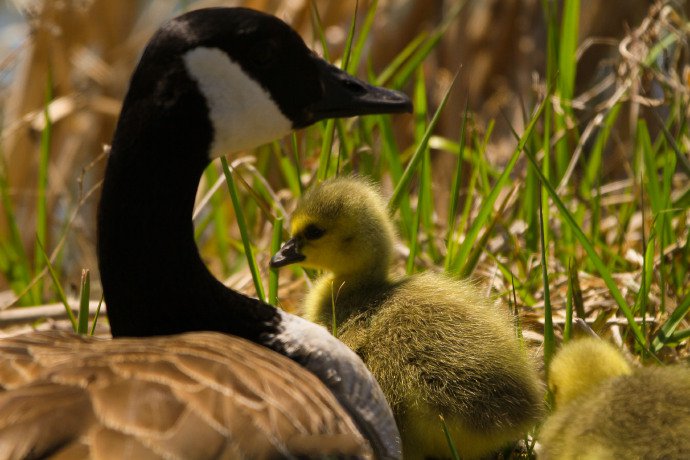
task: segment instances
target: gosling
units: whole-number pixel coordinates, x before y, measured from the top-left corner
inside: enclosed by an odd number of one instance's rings
[[[508,312],[498,308],[492,300],[471,283],[428,272],[395,280],[389,273],[395,234],[385,203],[375,187],[366,180],[354,176],[327,180],[304,195],[292,216],[291,229],[292,237],[270,261],[274,268],[298,262],[303,266],[325,270],[306,298],[305,317],[331,329],[334,310],[338,338],[359,354],[380,384],[394,412],[401,434],[405,458],[450,457],[450,451],[438,416],[443,416],[462,459],[480,458],[514,442],[533,426],[542,412],[543,391],[533,364],[522,347]]]
[[[546,421],[540,432],[540,458],[564,460],[573,459],[690,459],[690,368],[681,365],[634,368],[618,350],[603,340],[592,337],[571,341],[559,351],[552,362],[548,382],[555,397],[555,412]]]

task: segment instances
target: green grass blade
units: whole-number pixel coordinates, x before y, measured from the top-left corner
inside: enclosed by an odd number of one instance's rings
[[[649,191],[650,200],[654,214],[655,226],[659,248],[659,253],[663,254],[668,245],[676,243],[677,238],[673,233],[668,209],[671,203],[671,181],[676,168],[676,160],[677,156],[673,155],[673,149],[665,149],[666,145],[674,142],[671,136],[659,138],[658,149],[650,147],[648,129],[641,121],[641,142],[643,150],[642,155],[644,160],[646,181]],[[669,272],[666,263],[666,259],[662,256],[658,268],[661,305],[660,309],[663,313],[666,308],[666,294],[667,284],[666,279]],[[658,161],[662,162],[661,178],[658,171]],[[655,154],[660,151],[658,155]]]
[[[655,150],[652,145],[648,129],[644,120],[640,120],[637,125],[636,138],[640,156],[643,162],[644,167],[643,169],[646,180],[644,185],[653,211],[656,213],[660,212],[663,207],[660,188],[657,176],[657,172],[655,154]]]
[[[448,273],[456,248],[455,239],[454,237],[456,230],[458,206],[459,204],[460,186],[462,179],[465,148],[466,129],[468,114],[468,110],[469,96],[466,100],[458,147],[458,156],[455,173],[452,180],[449,205],[446,238],[446,255],[444,261],[444,270]]]
[[[531,119],[522,136],[518,141],[518,145],[509,161],[506,165],[502,173],[484,200],[476,218],[467,232],[465,238],[453,260],[451,273],[456,275],[462,272],[462,266],[466,260],[474,244],[481,229],[488,220],[494,205],[501,191],[508,182],[512,171],[519,157],[531,135],[535,126],[541,115],[546,103],[546,98],[538,107]]]
[[[388,65],[373,82],[378,86],[384,86],[399,70],[408,58],[416,52],[428,36],[427,32],[423,31],[409,43],[406,46]]]
[[[293,194],[298,197],[302,195],[303,191],[303,186],[301,180],[301,166],[298,143],[297,138],[297,133],[293,132],[291,136],[291,143],[294,155],[294,170],[293,174],[297,187],[292,186]],[[274,145],[278,145],[275,142]]]
[[[322,143],[318,169],[317,172],[317,178],[320,183],[328,177],[328,173],[330,166],[330,159],[332,154],[332,150],[335,128],[335,119],[330,119],[325,123],[325,127],[323,133]]]
[[[576,59],[580,10],[580,0],[565,0],[563,7],[560,39],[558,53],[558,91],[563,111],[554,111],[555,125],[558,132],[566,132],[569,128],[569,121],[574,119],[571,105],[574,91],[577,64]],[[560,138],[556,144],[556,165],[559,179],[566,172],[571,150],[568,141],[567,135]]]
[[[687,286],[685,282],[689,273],[690,265],[687,261],[690,261],[690,232],[687,231],[687,224],[680,224],[677,229],[678,233],[682,235],[684,231],[686,236],[683,242],[681,238],[680,239],[684,249],[679,250],[679,256],[673,265],[674,285],[676,288],[676,295],[682,297],[690,294],[690,286]],[[688,222],[688,215],[690,208],[686,207],[679,215],[679,222]]]
[[[520,342],[520,349],[524,351],[526,350],[525,345],[525,337],[522,331],[522,322],[520,318],[520,311],[518,307],[517,298],[517,294],[515,291],[515,278],[511,276],[510,279],[510,292],[512,296],[508,296],[508,311],[512,314],[514,319],[513,324],[514,329],[515,327],[515,336]]]
[[[350,24],[343,54],[341,67],[343,70],[347,70],[349,66],[351,53],[355,32],[356,20],[358,16],[359,1],[355,1],[355,9]]]
[[[68,302],[65,294],[56,272],[53,268],[49,258],[41,242],[37,238],[37,248],[44,258],[46,267],[47,267],[53,281],[58,298],[65,308],[66,313],[74,331],[78,331],[77,321]]]
[[[687,176],[690,176],[690,161],[680,148],[677,141],[674,138],[657,112],[653,110],[649,111],[654,114],[657,124],[662,131],[667,142],[672,149],[676,156],[676,160],[679,167]]]
[[[413,175],[422,159],[430,138],[440,118],[440,116],[446,104],[457,79],[459,73],[456,73],[428,126],[423,136],[396,186],[389,202],[389,209],[392,213],[399,207],[402,196],[407,191]]]
[[[320,42],[322,49],[323,57],[326,61],[330,61],[330,55],[328,50],[327,41],[325,35],[322,21],[315,1],[309,1],[311,17],[312,24],[312,28],[316,39]]]
[[[92,325],[89,336],[90,335],[92,336],[96,334],[95,333],[96,328],[104,298],[102,295],[100,300],[99,300],[92,324]]]
[[[317,180],[322,181],[326,179],[328,170],[330,163],[330,159],[335,128],[335,119],[330,119],[320,124],[323,126],[322,133],[322,143],[319,161],[319,166],[317,172]],[[330,62],[330,56],[321,19],[315,2],[310,0],[310,7],[313,30],[318,40],[320,41],[323,52],[323,58]]]
[[[271,145],[271,149],[278,162],[281,174],[284,181],[287,185],[292,195],[298,198],[302,193],[302,186],[300,178],[301,176],[297,137],[294,133],[291,137],[291,147],[294,154],[294,159],[292,159],[286,154],[282,150],[278,142],[273,142]]]
[[[467,188],[466,195],[459,221],[456,227],[456,236],[454,236],[455,242],[457,246],[457,236],[462,235],[463,230],[468,228],[469,219],[474,207],[473,204],[478,194],[477,187],[477,183],[479,180],[479,175],[478,168],[474,167],[472,171]],[[451,260],[451,264],[448,270],[452,270],[453,262],[457,259],[457,248]],[[467,234],[465,231],[465,238]]]
[[[0,165],[2,168],[0,171],[0,197],[5,220],[9,229],[10,236],[4,248],[5,253],[8,260],[8,270],[5,274],[9,283],[15,292],[20,292],[28,287],[31,282],[31,264],[25,249],[10,196],[9,187],[6,176],[7,169],[4,163],[4,157],[0,156]],[[22,304],[40,304],[39,299],[34,299],[33,290],[28,290],[25,297],[21,299]]]
[[[541,253],[543,254],[545,246],[547,248],[550,241],[550,231],[548,223],[550,220],[550,209],[548,205],[548,199],[540,188],[538,188],[538,195],[540,203],[538,204],[539,210],[539,229],[538,233],[540,237],[541,249]],[[542,165],[542,171],[546,178],[550,178],[552,174],[551,173],[550,146],[545,152]],[[550,144],[548,139],[544,138],[543,141],[545,146]],[[534,144],[538,142],[538,136],[534,136]],[[551,105],[548,103],[545,109],[551,109]],[[543,136],[547,136],[546,132]]]
[[[338,334],[337,328],[336,303],[336,297],[333,292],[333,290],[331,290],[332,297],[331,308],[331,314],[332,318],[331,327],[331,332],[333,336],[337,338],[337,334]]]
[[[270,248],[271,255],[276,254],[279,250],[282,242],[283,226],[283,218],[279,216],[274,219],[273,226],[273,230]],[[270,269],[269,274],[269,287],[268,302],[273,305],[278,305],[278,288],[279,282],[277,269]]]
[[[422,168],[420,172],[420,195],[417,200],[421,203],[421,208],[417,205],[420,212],[420,221],[425,230],[427,245],[427,251],[432,260],[439,261],[439,254],[435,242],[435,238],[437,233],[434,218],[434,204],[432,188],[432,165],[430,152],[427,149],[422,162]]]
[[[601,189],[600,185],[602,172],[599,170],[599,175],[596,180],[594,196],[589,201],[590,211],[590,240],[595,246],[599,240],[601,231],[600,229],[601,215]]]
[[[344,286],[341,284],[338,288],[336,292],[334,289],[333,282],[331,282],[331,316],[332,314],[331,331],[332,335],[337,338],[338,336],[338,328],[336,310],[336,305],[340,290]]]
[[[661,54],[666,52],[673,53],[673,51],[667,50],[672,46],[678,41],[679,35],[673,33],[669,33],[669,34],[656,41],[656,43],[652,46],[647,55],[643,61],[644,65],[648,67],[652,66],[658,59]]]
[[[398,148],[396,144],[391,121],[389,117],[383,116],[378,117],[382,140],[381,147],[382,155],[388,168],[388,171],[394,184],[399,183],[403,175],[403,168]],[[400,203],[401,236],[405,239],[409,240],[413,221],[413,215],[411,207],[409,194],[403,194]]]
[[[48,171],[52,137],[52,122],[49,111],[49,107],[53,98],[52,81],[52,72],[49,65],[48,69],[45,90],[43,113],[45,126],[42,131],[39,152],[37,187],[36,216],[36,225],[37,245],[39,241],[47,241],[47,225],[48,216],[47,201]],[[32,289],[33,293],[33,300],[37,303],[41,303],[42,299],[43,283],[42,279],[37,280]],[[34,273],[39,273],[44,267],[44,260],[36,245],[34,256]]]
[[[439,416],[444,433],[446,440],[448,446],[451,453],[451,458],[454,460],[460,460],[460,456],[458,451],[452,438],[444,418],[441,414]]]
[[[474,140],[475,148],[475,160],[474,164],[480,175],[480,183],[483,188],[484,195],[485,194],[489,193],[491,189],[491,183],[490,176],[499,177],[501,174],[495,174],[485,156],[495,124],[495,120],[490,120],[483,137],[475,136]]]
[[[567,343],[570,339],[572,335],[574,303],[575,293],[575,279],[577,275],[577,268],[574,267],[572,259],[570,259],[568,268],[569,272],[568,281],[568,286],[566,298],[566,310],[565,323],[563,333],[563,342]]]
[[[406,272],[409,276],[415,272],[415,260],[419,250],[419,233],[420,227],[427,204],[426,195],[427,192],[425,179],[427,167],[428,147],[422,154],[423,158],[419,165],[419,181],[416,210],[413,213],[413,219],[411,225],[406,222],[406,228],[411,228],[411,233],[409,237],[409,253],[406,265]],[[425,83],[423,69],[421,66],[417,70],[417,78],[415,84],[413,98],[415,125],[414,129],[415,135],[415,144],[420,143],[426,130],[427,104]]]
[[[344,135],[345,131],[342,119],[330,119],[325,122],[323,132],[322,143],[317,174],[317,178],[320,183],[328,177],[331,166],[331,161],[333,143],[336,126],[340,135],[341,144],[345,145],[345,151],[349,152],[353,149],[346,144],[349,142],[349,137]],[[327,50],[327,44],[321,20],[314,1],[310,3],[314,28],[319,37],[321,43],[324,50],[324,57],[327,61],[331,61]],[[344,56],[341,65],[341,69],[347,69],[356,23],[356,13],[353,17],[349,31],[344,52]]]
[[[673,334],[670,338],[668,342],[673,343],[679,343],[684,341],[689,338],[690,338],[690,329],[686,329],[684,330],[678,331]]]
[[[526,248],[532,252],[537,252],[539,230],[538,229],[538,211],[537,213],[539,190],[540,190],[538,178],[531,168],[527,168],[524,188],[521,212],[524,219],[527,224],[527,232],[525,238]]]
[[[617,120],[622,104],[616,104],[609,112],[606,116],[602,127],[597,135],[595,142],[589,153],[585,170],[585,174],[580,189],[582,196],[586,199],[592,198],[592,191],[602,174],[602,169],[604,150],[615,122]]]
[[[410,237],[409,246],[409,254],[406,265],[406,272],[409,276],[414,273],[414,264],[416,256],[418,252],[419,228],[424,206],[424,192],[420,191],[418,198],[417,208],[413,215],[413,220]],[[423,173],[425,162],[422,162],[421,167]]]
[[[492,235],[495,227],[502,217],[508,203],[511,199],[512,196],[517,189],[515,187],[505,198],[501,204],[498,211],[494,215],[487,225],[483,225],[484,231],[481,237],[472,247],[470,252],[461,267],[452,267],[455,269],[451,273],[456,274],[461,278],[469,277],[471,275],[479,261],[480,256],[487,244],[489,239]],[[458,275],[458,270],[461,270]]]
[[[266,298],[257,262],[253,252],[250,240],[250,233],[248,228],[246,222],[236,185],[231,172],[226,158],[221,156],[221,162],[226,181],[233,205],[238,226],[241,236],[245,254],[257,294],[260,300],[265,301]]]
[[[545,236],[546,241],[549,241],[548,228],[539,225],[537,208],[541,206],[541,212],[546,214],[545,220],[549,223],[549,208],[545,196],[541,193],[536,176],[531,170],[531,168],[527,168],[527,172],[523,204],[521,209],[528,226],[526,241],[528,250],[536,252],[539,238],[543,232],[547,232]],[[542,8],[544,12],[547,25],[546,56],[546,85],[550,88],[555,86],[557,74],[556,70],[558,42],[557,36],[556,3],[542,1]],[[561,114],[555,111],[552,104],[546,104],[543,119],[543,132],[541,140],[535,135],[533,143],[535,150],[541,149],[543,153],[542,170],[546,177],[551,177],[551,162],[552,151],[551,147],[552,123],[555,119],[556,125],[565,125]],[[522,103],[523,117],[527,120],[525,107]],[[539,195],[545,199],[541,203],[537,203]],[[564,162],[562,156],[557,162]],[[541,145],[537,144],[541,141]]]
[[[220,260],[224,274],[228,274],[230,270],[227,256],[230,252],[230,246],[229,237],[227,231],[230,226],[227,209],[224,205],[223,200],[221,195],[214,193],[209,200],[211,207],[211,211],[208,215],[212,216],[211,222],[213,225],[213,233],[217,251],[221,255]],[[214,185],[219,178],[219,174],[216,168],[216,164],[211,164],[206,169],[204,173],[206,181],[210,185]]]
[[[375,14],[377,10],[378,0],[371,1],[371,3],[367,11],[367,13],[357,39],[352,47],[351,56],[347,67],[346,68],[349,73],[356,73],[360,64],[362,54],[374,22]],[[355,18],[356,14],[352,17]]]
[[[467,1],[461,0],[454,3],[448,12],[444,16],[443,22],[435,28],[431,35],[425,41],[415,52],[409,60],[400,69],[394,79],[392,85],[393,88],[401,88],[407,83],[417,69],[428,56],[436,47],[447,30],[450,25],[454,23],[456,18]]]
[[[664,323],[655,337],[652,342],[652,350],[658,352],[667,343],[673,341],[671,340],[676,329],[690,312],[690,296],[687,296]]]
[[[574,311],[578,317],[584,320],[586,317],[586,313],[584,307],[584,303],[581,285],[579,279],[578,268],[575,264],[574,268],[570,274],[570,280],[572,284],[573,304]]]
[[[255,168],[249,163],[243,163],[238,165],[244,168],[254,179],[252,184],[249,184],[239,172],[234,178],[238,184],[251,198],[243,207],[246,216],[246,209],[254,210],[254,216],[258,221],[259,213],[268,218],[272,219],[275,214],[274,209],[278,209],[281,215],[286,215],[277,196],[273,192],[265,177],[265,174]]]
[[[438,256],[434,242],[436,231],[433,219],[433,209],[432,180],[431,173],[432,173],[430,152],[427,142],[427,147],[424,152],[419,173],[419,187],[417,211],[418,216],[416,226],[422,224],[427,236],[428,246],[428,252],[432,260],[437,260]],[[420,66],[417,71],[417,76],[414,91],[415,131],[415,143],[419,142],[424,136],[426,122],[428,110],[426,94],[426,83],[423,67]],[[414,261],[413,253],[411,254],[410,261]],[[416,249],[418,242],[414,241],[413,243]],[[408,269],[413,268],[408,265]]]
[[[560,38],[558,58],[559,72],[559,90],[560,96],[568,101],[572,100],[574,90],[576,71],[576,54],[578,43],[578,35],[580,11],[580,0],[565,0],[563,7],[562,25]]]
[[[630,328],[639,344],[645,348],[647,348],[646,340],[640,328],[636,323],[631,310],[620,291],[607,267],[570,212],[560,198],[552,185],[543,174],[535,157],[530,151],[526,149],[525,153],[530,162],[533,166],[533,170],[537,173],[542,184],[548,192],[550,197],[559,210],[563,218],[588,255],[591,262],[605,283],[619,308],[626,318]]]
[[[4,241],[0,240],[0,273],[4,273],[6,274],[10,272],[10,264],[11,264],[8,245]]]
[[[487,256],[493,261],[506,280],[511,280],[511,285],[513,296],[513,304],[517,306],[518,304],[515,295],[518,294],[523,303],[530,307],[534,306],[537,302],[530,292],[526,283],[518,278],[515,274],[511,272],[510,268],[493,254],[490,252],[486,252]]]
[[[641,284],[637,299],[634,307],[636,312],[639,312],[643,319],[643,328],[646,328],[646,322],[648,299],[649,292],[654,276],[654,261],[656,238],[656,232],[652,231],[649,240],[645,241],[644,229],[644,225],[642,225],[643,260],[642,269]],[[642,208],[643,218],[644,223],[644,208]],[[646,336],[646,330],[642,330],[644,331]]]
[[[544,228],[549,224],[544,221],[542,205],[543,201],[540,196],[539,216],[540,226],[542,230],[540,233],[541,253],[541,266],[544,297],[544,365],[548,376],[548,370],[555,351],[555,337],[553,325],[552,308],[550,298],[550,285],[548,273],[548,247],[546,244]]]
[[[87,334],[89,330],[88,328],[89,310],[90,284],[90,273],[88,269],[83,269],[81,274],[80,291],[80,299],[78,317],[77,333],[81,335]]]

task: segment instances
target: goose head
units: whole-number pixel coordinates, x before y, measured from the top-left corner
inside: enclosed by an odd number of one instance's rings
[[[375,186],[365,179],[353,176],[327,180],[308,191],[300,201],[292,215],[291,226],[291,237],[271,260],[271,266],[275,268],[294,263],[311,268],[322,269],[332,273],[337,277],[365,276],[368,280],[385,278],[388,272],[395,233],[387,208]]]
[[[596,386],[611,378],[632,373],[632,368],[621,352],[605,341],[597,337],[587,337],[573,340],[564,345],[554,358],[549,368],[548,385],[554,395],[556,407],[563,407]]]
[[[113,336],[153,336],[195,331],[216,331],[242,337],[290,358],[318,376],[346,408],[380,457],[398,457],[399,442],[392,415],[379,388],[362,363],[348,348],[317,326],[225,287],[208,271],[198,253],[191,216],[198,184],[205,167],[217,156],[255,147],[324,118],[410,111],[410,100],[401,93],[368,85],[318,58],[289,26],[272,16],[244,8],[214,8],[193,11],[169,21],[152,37],[134,70],[115,132],[105,173],[98,217],[98,259],[107,310]]]
[[[147,46],[134,73],[120,120],[126,123],[132,118],[144,128],[165,127],[173,138],[187,134],[192,127],[204,132],[205,136],[194,140],[211,158],[256,147],[323,119],[378,113],[411,111],[410,99],[402,93],[372,86],[350,75],[315,55],[294,30],[275,17],[247,9],[212,8],[193,12],[175,18],[159,29]],[[159,111],[163,118],[147,120],[152,111]]]
[[[237,333],[262,333],[257,320],[270,321],[274,310],[254,309],[249,322],[219,306],[228,303],[257,307],[257,303],[221,286],[202,264],[194,241],[191,217],[197,187],[203,170],[215,156],[261,145],[290,131],[329,117],[410,111],[410,101],[403,93],[370,86],[318,58],[289,26],[273,16],[242,8],[217,8],[194,11],[174,19],[160,29],[147,46],[132,77],[117,126],[106,170],[99,212],[98,255],[105,298],[114,335],[156,335],[206,329]]]

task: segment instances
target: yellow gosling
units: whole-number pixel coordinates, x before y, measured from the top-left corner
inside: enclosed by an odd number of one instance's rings
[[[439,418],[442,414],[463,459],[479,458],[492,453],[523,436],[538,419],[542,411],[542,388],[533,365],[517,338],[511,315],[471,282],[452,279],[441,274],[427,273],[395,279],[389,273],[395,234],[385,203],[374,186],[362,178],[346,177],[326,181],[305,194],[292,216],[291,231],[292,237],[272,259],[273,267],[298,262],[303,266],[325,270],[306,298],[306,317],[330,329],[335,309],[338,337],[360,355],[378,381],[394,411],[401,433],[405,458],[449,457],[450,453]]]
[[[633,368],[619,350],[601,339],[591,337],[571,341],[558,352],[550,366],[549,385],[555,396],[555,411],[547,420],[540,432],[540,459],[552,460],[585,459],[607,460],[612,459],[690,459],[690,368],[680,365],[660,367]]]

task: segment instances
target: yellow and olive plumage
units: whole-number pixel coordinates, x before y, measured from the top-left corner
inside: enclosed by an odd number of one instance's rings
[[[517,439],[533,425],[541,413],[542,389],[531,361],[517,338],[510,315],[471,282],[453,279],[439,274],[427,273],[395,279],[389,275],[395,233],[386,206],[376,188],[362,178],[349,177],[328,180],[305,194],[292,216],[291,230],[293,237],[271,261],[275,267],[294,262],[327,271],[317,281],[306,299],[306,318],[330,328],[335,310],[338,337],[361,356],[380,384],[394,411],[401,433],[405,458],[446,457],[450,453],[438,418],[443,415],[463,459],[477,458],[490,453]]]
[[[596,337],[573,340],[561,349],[550,366],[549,385],[554,394],[556,410],[547,420],[540,432],[541,458],[548,460],[589,459],[605,460],[622,459],[681,459],[690,458],[690,368],[682,365],[633,368],[621,353],[611,345]]]

